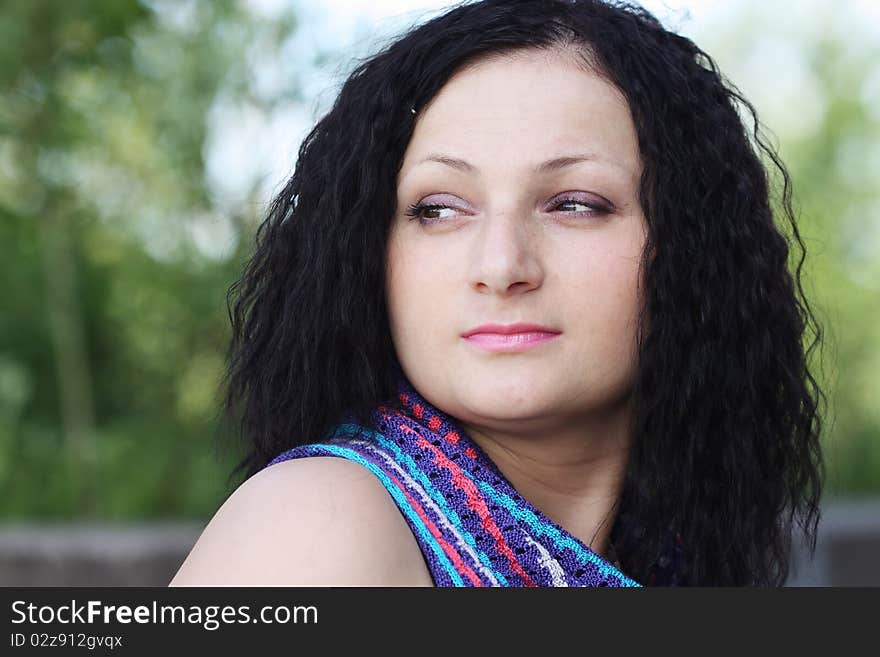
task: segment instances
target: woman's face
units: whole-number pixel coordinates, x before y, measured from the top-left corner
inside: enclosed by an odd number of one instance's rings
[[[455,75],[421,111],[398,177],[397,205],[388,244],[387,293],[392,337],[401,366],[411,383],[430,403],[465,422],[485,427],[548,426],[548,422],[594,418],[628,400],[635,370],[636,321],[640,303],[639,261],[647,230],[637,196],[641,168],[636,135],[626,100],[615,88],[561,54],[523,52],[507,58],[484,61]],[[483,324],[538,324],[558,331],[557,336],[520,350],[496,351],[462,335]],[[439,205],[418,212],[424,223],[406,213],[410,205]]]

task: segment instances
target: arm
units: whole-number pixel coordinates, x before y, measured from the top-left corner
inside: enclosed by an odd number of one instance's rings
[[[378,586],[432,586],[432,581],[417,543],[408,525],[389,494],[374,475],[357,463],[340,458],[322,456],[285,461],[266,468],[245,481],[224,503],[210,521],[169,586],[233,585]]]

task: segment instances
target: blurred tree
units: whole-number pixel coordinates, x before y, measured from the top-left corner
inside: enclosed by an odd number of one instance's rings
[[[245,203],[234,215],[214,206],[204,183],[204,155],[209,111],[220,94],[264,106],[299,93],[294,71],[283,82],[284,92],[269,100],[253,94],[252,44],[276,54],[297,25],[291,13],[267,21],[233,0],[208,3],[34,0],[0,5],[0,230],[5,252],[0,268],[6,287],[0,320],[0,477],[5,489],[0,509],[3,516],[164,514],[202,511],[216,504],[229,463],[212,458],[216,430],[216,389],[226,342],[225,290],[237,274],[255,216]],[[227,244],[206,254],[200,242],[226,234]]]

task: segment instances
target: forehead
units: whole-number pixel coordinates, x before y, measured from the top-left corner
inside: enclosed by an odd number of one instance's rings
[[[627,102],[619,90],[566,53],[526,51],[478,62],[456,73],[421,111],[406,151],[400,174],[401,182],[412,168],[435,152],[447,153],[474,163],[479,169],[518,168],[533,170],[535,163],[562,153],[585,152],[636,180],[640,170],[637,138]]]

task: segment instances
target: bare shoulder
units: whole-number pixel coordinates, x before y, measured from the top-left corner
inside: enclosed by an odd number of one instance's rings
[[[388,492],[376,476],[358,463],[338,457],[318,456],[284,461],[264,469],[241,484],[225,501],[210,521],[169,586],[230,585],[395,586],[429,586],[433,584],[420,549],[408,525]]]

